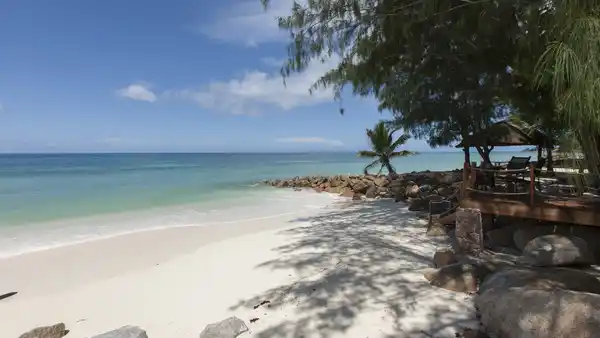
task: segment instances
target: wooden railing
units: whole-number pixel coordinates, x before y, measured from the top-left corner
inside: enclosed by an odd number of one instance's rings
[[[577,200],[578,198],[574,196],[565,196],[545,194],[543,192],[536,189],[536,185],[541,186],[540,178],[554,178],[555,173],[536,169],[534,164],[530,164],[528,168],[520,169],[500,169],[496,168],[492,169],[478,168],[474,162],[472,165],[465,163],[463,173],[463,183],[461,187],[461,198],[469,198],[470,193],[475,192],[479,194],[491,195],[499,197],[503,197],[512,198],[522,196],[527,198],[529,204],[534,204],[536,200],[536,196],[549,199],[566,198],[570,200]],[[496,191],[494,183],[503,181],[506,183],[506,189],[510,184],[515,187],[514,191]],[[491,183],[491,190],[481,190],[476,187],[478,175],[485,183]],[[571,172],[567,174],[581,183],[583,180],[583,173]],[[579,190],[586,191],[592,189],[579,182]],[[519,186],[525,187],[525,191],[517,191]],[[527,183],[522,185],[518,183]],[[565,176],[565,173],[560,174]]]
[[[534,166],[530,164],[529,168],[521,169],[491,169],[479,168],[473,165],[465,164],[463,172],[463,197],[468,198],[470,192],[476,192],[482,194],[491,195],[500,197],[504,196],[509,197],[528,196],[529,203],[534,203],[535,199],[535,173]],[[515,187],[514,191],[498,191],[494,190],[495,186],[494,182],[500,182],[506,180],[507,186],[511,185]],[[526,190],[521,192],[517,191],[518,183],[523,182],[525,177],[529,178],[529,182],[526,186]],[[485,190],[477,189],[477,185],[478,173],[481,180],[486,181],[481,183],[492,190]]]

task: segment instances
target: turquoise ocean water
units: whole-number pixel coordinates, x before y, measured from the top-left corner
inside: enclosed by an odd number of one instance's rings
[[[255,184],[259,180],[318,174],[360,173],[369,160],[358,158],[353,153],[312,153],[308,154],[88,154],[0,155],[0,256],[80,240],[88,239],[90,235],[107,236],[124,230],[133,231],[171,225],[192,224],[225,219],[223,215],[257,215],[257,207],[264,212],[266,205],[276,208],[272,199],[288,202],[295,197]],[[425,170],[446,170],[462,167],[463,156],[461,152],[449,153],[432,152],[395,160],[394,165],[398,172]],[[493,160],[508,160],[512,155],[524,153],[494,152]],[[475,153],[473,159],[480,159]]]

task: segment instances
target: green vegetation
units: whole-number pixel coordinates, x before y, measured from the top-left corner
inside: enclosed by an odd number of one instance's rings
[[[392,124],[427,142],[432,146],[450,145],[467,135],[486,128],[490,124],[508,117],[524,126],[539,129],[554,138],[555,145],[568,149],[581,149],[591,172],[600,172],[600,0],[506,0],[502,1],[432,0],[310,0],[305,5],[295,4],[289,16],[280,18],[279,26],[290,33],[287,64],[281,69],[284,76],[303,71],[310,63],[333,58],[340,61],[338,66],[324,75],[312,88],[329,87],[334,89],[339,98],[344,88],[350,86],[354,95],[373,96],[378,100],[380,109],[393,113]],[[270,0],[261,0],[266,7]]]
[[[374,129],[367,129],[366,134],[368,137],[371,150],[367,151],[359,151],[358,156],[363,157],[376,158],[372,163],[365,167],[364,171],[365,175],[369,175],[368,170],[380,164],[379,174],[385,167],[389,174],[395,174],[395,171],[391,163],[391,159],[395,157],[401,157],[413,155],[416,153],[407,150],[399,151],[395,151],[398,147],[405,144],[411,136],[404,134],[394,141],[393,135],[397,129],[389,129],[384,121],[382,121],[375,125]]]

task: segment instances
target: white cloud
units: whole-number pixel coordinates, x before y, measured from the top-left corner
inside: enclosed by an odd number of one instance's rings
[[[288,138],[281,138],[276,140],[276,142],[281,143],[292,143],[313,144],[322,144],[332,146],[344,146],[343,142],[336,140],[327,139],[319,137],[292,137]]]
[[[199,90],[188,89],[182,90],[175,90],[164,93],[169,97],[191,100],[206,109],[217,110],[239,115],[253,115],[258,114],[267,106],[272,106],[284,110],[288,110],[303,106],[308,106],[333,100],[333,93],[331,89],[319,90],[309,93],[310,88],[324,73],[337,65],[337,61],[331,60],[325,63],[315,62],[304,71],[300,73],[295,73],[288,77],[284,86],[282,75],[277,71],[267,73],[260,71],[248,71],[244,76],[226,81],[214,81],[204,88]]]
[[[151,102],[155,102],[157,98],[155,94],[149,89],[149,85],[140,83],[136,84],[132,84],[124,88],[117,90],[117,94],[121,97],[128,98],[134,100],[144,101]]]
[[[198,31],[212,38],[224,41],[244,44],[248,46],[256,46],[263,43],[285,41],[288,37],[288,33],[279,29],[277,18],[289,15],[293,4],[293,0],[271,0],[267,11],[265,11],[259,0],[247,0],[232,7],[230,7],[218,14],[213,16],[212,22],[200,26]]]

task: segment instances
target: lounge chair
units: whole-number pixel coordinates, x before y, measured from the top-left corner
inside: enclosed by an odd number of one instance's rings
[[[509,162],[508,163],[505,169],[509,170],[513,170],[526,169],[527,167],[530,163],[531,156],[525,157],[521,157],[513,156]]]
[[[513,181],[515,184],[520,181],[523,181],[526,173],[525,168],[526,170],[530,163],[531,156],[523,157],[513,156],[507,165],[505,169],[507,172],[503,173],[500,170],[499,175],[507,181]]]

